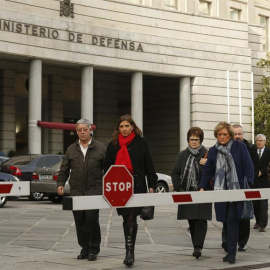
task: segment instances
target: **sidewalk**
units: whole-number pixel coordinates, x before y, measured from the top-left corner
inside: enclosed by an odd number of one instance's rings
[[[76,260],[80,250],[77,242],[73,216],[70,211],[62,211],[62,206],[53,204],[49,201],[31,202],[26,199],[21,199],[17,201],[9,201],[4,208],[0,208],[0,270],[7,270],[35,270],[51,269],[58,270],[114,269],[127,269],[123,263],[124,255],[124,238],[122,228],[122,218],[118,216],[115,210],[100,210],[100,221],[102,232],[102,240],[101,251],[96,262],[91,262],[87,260]],[[232,265],[222,262],[225,253],[221,247],[221,223],[214,221],[208,223],[208,231],[201,259],[197,260],[191,256],[193,250],[189,233],[187,221],[176,221],[177,206],[156,207],[155,220],[146,222],[138,220],[139,227],[135,251],[136,261],[132,269],[179,269],[183,270],[230,269],[270,269],[270,226],[264,234],[253,229],[254,220],[250,221],[252,227],[250,238],[246,252],[238,252],[236,263]]]

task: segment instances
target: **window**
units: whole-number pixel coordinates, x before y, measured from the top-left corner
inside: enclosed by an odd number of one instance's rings
[[[163,1],[165,2],[165,7],[169,9],[174,9],[174,11],[177,7],[177,0],[167,0]]]
[[[263,49],[264,51],[268,51],[268,17],[262,16],[260,16],[260,25],[261,25],[263,29],[262,38]]]
[[[199,13],[204,14],[211,15],[211,3],[206,1],[199,1]]]
[[[237,22],[237,20],[241,20],[241,15],[242,11],[240,9],[230,8],[230,17],[232,20],[236,20]]]

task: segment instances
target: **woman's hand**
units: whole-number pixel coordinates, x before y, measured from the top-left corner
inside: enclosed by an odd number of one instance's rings
[[[200,191],[204,191],[204,188],[200,188]]]
[[[149,193],[154,193],[154,189],[153,188],[149,188]]]
[[[207,160],[207,158],[201,158],[199,162],[200,165],[205,165],[205,164]]]

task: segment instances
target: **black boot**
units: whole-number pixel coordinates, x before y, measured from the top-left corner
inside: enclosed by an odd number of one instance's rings
[[[132,266],[135,260],[134,252],[135,246],[136,237],[138,228],[138,225],[132,226],[130,227],[123,223],[124,232],[125,238],[126,256],[123,263],[127,266]]]

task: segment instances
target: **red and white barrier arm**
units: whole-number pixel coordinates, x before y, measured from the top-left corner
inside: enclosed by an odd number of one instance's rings
[[[270,199],[270,188],[265,189],[250,189],[213,191],[195,192],[184,192],[162,193],[154,193],[134,194],[129,200],[124,207],[158,206],[167,205],[187,204],[208,203],[234,201],[256,200],[265,199]],[[63,203],[63,210],[78,210],[101,209],[107,209],[112,207],[101,194],[97,196],[83,196],[65,197]]]
[[[4,197],[5,196],[26,196],[30,195],[30,181],[20,182],[16,182],[10,181],[12,182],[0,182],[0,196]]]

